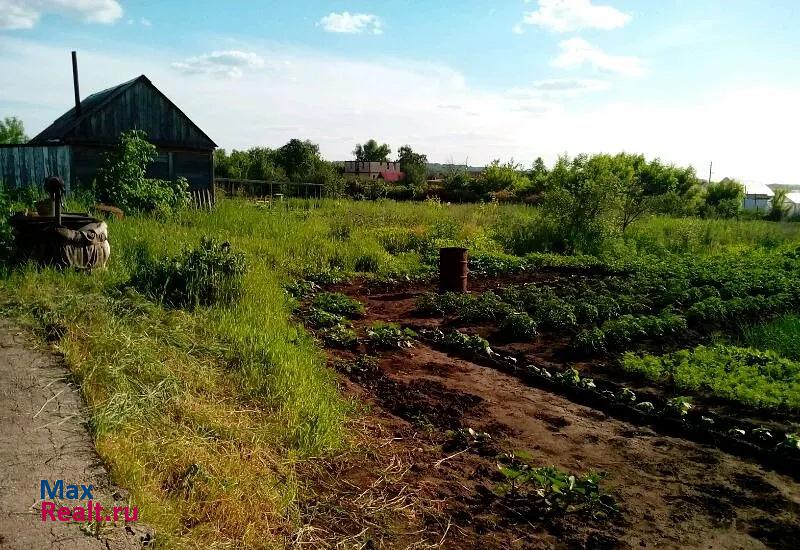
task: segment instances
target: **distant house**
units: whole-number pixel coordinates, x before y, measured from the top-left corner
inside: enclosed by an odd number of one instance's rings
[[[770,202],[775,193],[768,185],[761,183],[744,183],[745,190],[744,207],[747,210],[751,210],[765,212],[770,209]]]
[[[345,176],[354,177],[362,179],[380,180],[384,180],[388,182],[397,182],[403,179],[404,175],[398,162],[379,162],[357,161],[345,161]]]
[[[800,214],[800,191],[791,191],[786,194],[786,199],[783,206],[787,207],[787,215],[792,216]]]
[[[146,132],[148,141],[157,146],[157,157],[147,173],[151,177],[164,179],[187,178],[192,190],[213,189],[214,165],[213,154],[216,144],[145,76],[142,75],[132,80],[88,96],[24,145],[0,146],[0,178],[7,187],[16,188],[32,185],[41,185],[46,176],[62,176],[68,188],[78,182],[89,183],[94,179],[105,155],[118,144],[120,133],[134,129]]]

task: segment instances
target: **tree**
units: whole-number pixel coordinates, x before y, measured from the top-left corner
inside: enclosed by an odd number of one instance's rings
[[[25,134],[22,120],[13,116],[0,121],[0,144],[21,144],[27,142],[29,138]]]
[[[308,140],[302,140],[294,138],[277,150],[276,160],[290,181],[297,182],[309,182],[314,176],[317,164],[321,159],[318,145]]]
[[[98,182],[97,197],[100,201],[112,204],[126,210],[145,212],[157,211],[165,213],[188,206],[190,199],[188,182],[184,177],[171,181],[147,178],[146,174],[147,168],[156,156],[156,147],[147,141],[144,131],[133,130],[120,134],[120,142],[115,150],[106,156],[103,167],[98,171]]]
[[[612,169],[612,158],[608,155],[580,155],[571,160],[565,156],[560,157],[549,174],[548,191],[543,195],[542,212],[545,225],[541,240],[547,240],[546,247],[563,252],[598,253],[605,237],[614,231],[614,221],[616,210],[617,179]]]
[[[738,216],[744,197],[744,187],[738,181],[728,178],[724,178],[721,181],[708,185],[703,212],[704,217],[709,217],[732,218]]]
[[[414,165],[421,165],[427,168],[427,164],[428,160],[426,154],[415,153],[409,145],[405,145],[399,148],[397,161],[400,165],[401,171],[406,172],[407,167]]]
[[[521,171],[521,166],[516,164],[512,158],[508,163],[501,164],[499,160],[492,161],[484,170],[475,183],[475,191],[481,194],[503,190],[512,190],[516,191],[524,189],[528,187],[530,182]]]
[[[425,195],[428,189],[427,180],[428,176],[427,165],[428,160],[426,154],[415,153],[409,145],[405,145],[399,148],[397,160],[404,175],[404,183],[411,191],[412,197],[417,197]]]
[[[357,144],[353,152],[356,160],[360,162],[388,162],[390,156],[392,151],[388,144],[378,144],[376,140],[372,139],[363,144]]]

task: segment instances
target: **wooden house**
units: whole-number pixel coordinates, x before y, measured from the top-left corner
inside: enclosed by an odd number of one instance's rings
[[[186,178],[193,192],[206,191],[213,192],[215,143],[144,75],[79,100],[76,62],[73,57],[76,106],[68,111],[26,144],[0,146],[0,179],[6,187],[15,188],[34,184],[40,186],[46,176],[62,176],[68,188],[79,183],[91,183],[102,165],[105,155],[117,145],[122,132],[136,129],[146,132],[148,141],[156,145],[158,154],[148,171],[148,177],[165,179]]]

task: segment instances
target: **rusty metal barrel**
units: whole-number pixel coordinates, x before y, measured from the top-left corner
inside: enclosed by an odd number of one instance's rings
[[[468,252],[467,248],[453,247],[440,248],[439,267],[439,285],[441,291],[462,292],[467,292],[468,284]]]

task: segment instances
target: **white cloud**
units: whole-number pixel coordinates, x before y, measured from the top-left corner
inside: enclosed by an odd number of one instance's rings
[[[517,23],[512,28],[512,32],[515,34],[523,34],[524,30],[521,24]]]
[[[555,32],[562,32],[579,31],[585,29],[600,29],[607,30],[619,28],[627,24],[631,20],[631,16],[613,7],[605,5],[594,5],[591,0],[538,0],[538,9],[525,14],[523,22],[527,24],[539,26]]]
[[[264,59],[255,53],[234,50],[216,51],[211,53],[189,58],[184,61],[172,63],[172,67],[187,74],[214,74],[237,78],[242,77],[245,69],[256,69],[264,66]]]
[[[312,51],[248,43],[248,48],[264,61],[264,68],[241,79],[219,78],[213,73],[188,74],[171,68],[169,54],[156,54],[145,45],[126,45],[124,49],[106,43],[96,48],[81,47],[81,90],[86,94],[123,82],[143,73],[222,147],[279,146],[295,136],[313,140],[327,159],[350,159],[354,144],[373,137],[396,148],[407,142],[435,162],[464,161],[474,165],[511,157],[529,165],[537,155],[552,163],[559,153],[636,152],[680,164],[692,164],[701,172],[707,172],[708,162],[714,160],[714,175],[800,185],[795,165],[796,129],[800,124],[800,111],[796,107],[800,86],[730,88],[695,90],[692,95],[653,101],[644,96],[632,101],[617,101],[614,90],[582,96],[576,101],[568,94],[559,96],[555,89],[581,89],[582,79],[537,81],[521,90],[487,91],[472,86],[460,73],[445,66],[427,65],[406,59],[353,60]],[[0,74],[14,74],[13,79],[0,79],[0,112],[22,117],[30,135],[37,133],[72,106],[71,68],[68,45],[51,46],[0,35]]]
[[[149,27],[152,26],[152,22],[148,19],[143,17],[141,19],[140,17],[139,23],[143,26]]]
[[[377,35],[382,34],[383,30],[383,24],[381,20],[378,16],[372,14],[350,13],[346,11],[341,13],[337,13],[333,12],[321,18],[317,24],[328,32],[356,34],[365,33],[369,33]]]
[[[59,13],[77,17],[88,23],[113,23],[121,18],[123,14],[123,9],[118,0],[0,0],[0,30],[30,29],[34,27],[43,15]]]
[[[615,55],[608,54],[598,47],[591,44],[582,38],[577,37],[559,42],[560,54],[552,60],[551,65],[558,68],[574,68],[589,64],[594,70],[630,76],[638,76],[644,74],[645,70],[643,61],[639,57]]]
[[[571,97],[587,93],[604,91],[609,90],[611,86],[609,82],[603,80],[574,78],[568,78],[566,79],[549,79],[536,81],[526,88],[516,89],[514,92],[534,94],[541,96],[554,96]]]

